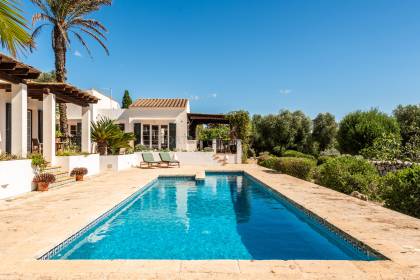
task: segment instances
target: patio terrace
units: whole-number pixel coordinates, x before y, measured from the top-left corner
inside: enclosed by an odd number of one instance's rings
[[[384,279],[420,279],[420,220],[389,210],[370,202],[365,202],[320,186],[285,175],[275,173],[262,167],[251,165],[229,165],[221,167],[207,167],[185,166],[181,168],[165,169],[131,169],[117,173],[110,172],[91,178],[84,182],[67,186],[44,193],[32,192],[13,199],[0,202],[0,279],[44,279],[48,278],[71,279],[84,277],[91,279],[220,279]],[[157,176],[166,174],[192,175],[204,170],[244,170],[279,192],[320,216],[352,236],[380,252],[391,260],[369,262],[353,261],[248,261],[227,260],[219,261],[158,261],[136,260],[92,261],[40,261],[36,259],[124,199]]]

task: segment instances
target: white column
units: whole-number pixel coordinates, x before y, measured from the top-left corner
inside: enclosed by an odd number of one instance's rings
[[[6,97],[5,90],[0,89],[0,153],[4,152],[6,147],[5,148],[6,134]]]
[[[54,94],[43,94],[43,100],[42,104],[43,110],[43,153],[44,158],[53,165],[55,164],[56,150],[55,134],[56,126],[56,98]]]
[[[212,148],[214,153],[217,153],[217,140],[216,139],[212,139]]]
[[[81,142],[81,148],[82,152],[85,152],[90,153],[91,151],[91,130],[90,132],[91,124],[91,118],[92,116],[91,111],[89,106],[85,106],[87,107],[82,107],[82,121]]]
[[[237,164],[241,164],[242,162],[242,144],[240,139],[237,139],[236,142],[236,150],[237,150],[236,154],[236,158],[235,163]]]
[[[11,150],[12,154],[18,155],[23,157],[27,157],[27,105],[28,101],[27,96],[27,85],[23,84],[12,85],[11,105],[12,113],[12,136],[11,134],[12,141],[12,145]]]

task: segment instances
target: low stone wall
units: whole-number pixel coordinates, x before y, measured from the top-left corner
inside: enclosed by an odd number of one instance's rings
[[[56,164],[60,166],[65,170],[70,173],[75,167],[84,167],[88,169],[88,173],[87,176],[89,176],[99,174],[100,170],[100,158],[99,154],[92,154],[88,155],[68,156],[57,156],[56,159]]]
[[[21,194],[32,191],[33,187],[32,180],[34,176],[34,172],[31,164],[31,160],[23,160],[0,161],[0,199],[3,199]]]
[[[395,172],[395,171],[410,167],[414,164],[418,164],[413,162],[396,160],[397,161],[371,161],[372,163],[376,168],[381,176],[385,176],[388,172]]]

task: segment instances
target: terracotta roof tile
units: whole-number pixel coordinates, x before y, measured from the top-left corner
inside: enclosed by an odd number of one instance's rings
[[[188,99],[174,98],[151,98],[149,99],[139,99],[134,102],[130,107],[152,108],[185,108],[187,105]]]

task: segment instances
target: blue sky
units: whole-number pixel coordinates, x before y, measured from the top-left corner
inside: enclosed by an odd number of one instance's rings
[[[331,112],[339,118],[351,111],[376,107],[388,113],[398,104],[420,103],[420,0],[349,0],[345,1],[329,0],[140,0],[133,1],[115,0],[113,6],[105,8],[93,16],[104,22],[109,29],[108,44],[111,53],[108,57],[94,42],[89,41],[95,57],[91,59],[80,45],[74,44],[68,55],[69,82],[83,88],[112,88],[114,97],[120,101],[124,89],[129,89],[133,99],[140,97],[190,97],[193,112],[221,113],[243,108],[253,113],[274,113],[283,108],[292,110],[299,109],[313,117],[319,112]],[[48,31],[38,38],[38,50],[21,59],[43,70],[53,69],[53,58]],[[35,11],[28,0],[23,0],[25,10],[29,18]]]

